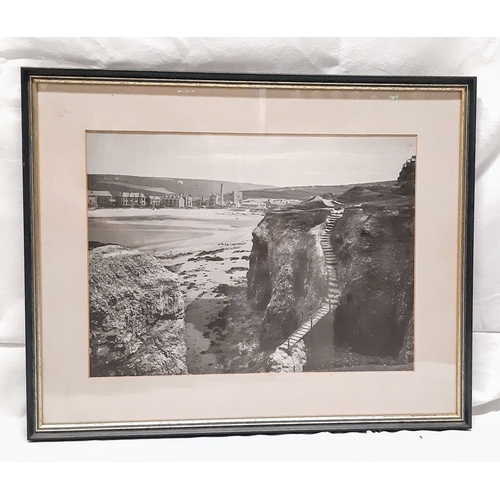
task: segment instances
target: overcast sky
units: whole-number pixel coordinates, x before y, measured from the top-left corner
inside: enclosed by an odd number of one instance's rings
[[[405,160],[416,154],[416,138],[407,136],[353,136],[313,136],[169,134],[126,133],[87,133],[87,163],[88,173],[116,174],[161,177],[204,179],[253,183],[279,186],[328,185],[389,180],[396,179]]]

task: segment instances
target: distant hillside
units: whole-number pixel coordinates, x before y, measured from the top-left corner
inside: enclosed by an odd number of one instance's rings
[[[295,199],[304,200],[316,195],[321,195],[327,193],[335,195],[341,195],[354,187],[361,187],[365,186],[372,189],[376,189],[378,185],[379,187],[396,185],[396,181],[383,181],[381,182],[326,186],[307,186],[285,187],[276,187],[260,189],[245,190],[243,193],[243,199],[254,199],[258,198],[271,199]]]
[[[106,190],[114,194],[124,191],[139,191],[147,195],[163,195],[173,193],[186,193],[190,194],[194,197],[207,197],[213,193],[219,193],[221,183],[224,183],[224,193],[228,193],[233,191],[260,190],[273,187],[274,186],[215,180],[156,177],[147,177],[124,175],[98,174],[88,174],[88,190]]]
[[[147,195],[164,195],[176,193],[187,193],[195,197],[208,197],[211,193],[220,193],[220,184],[223,183],[225,199],[229,201],[229,194],[233,191],[242,191],[244,200],[253,199],[273,199],[306,200],[313,196],[329,193],[341,201],[342,196],[354,188],[358,190],[363,189],[379,192],[390,190],[396,185],[396,181],[326,186],[309,186],[281,187],[216,180],[131,176],[127,175],[96,174],[88,174],[88,190],[106,190],[115,195],[124,191],[134,191],[141,192]]]

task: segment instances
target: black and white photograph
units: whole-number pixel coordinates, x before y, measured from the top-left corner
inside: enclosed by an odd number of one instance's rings
[[[413,370],[414,336],[414,247],[416,138],[412,136],[362,136],[89,132],[87,136],[88,212],[90,321],[90,377],[284,372],[395,371]]]
[[[362,77],[96,71],[22,68],[24,193],[26,249],[28,439],[32,440],[89,439],[371,431],[469,429],[471,425],[471,277],[475,78]]]

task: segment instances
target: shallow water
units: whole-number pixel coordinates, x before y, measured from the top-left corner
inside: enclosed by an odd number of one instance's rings
[[[202,229],[198,227],[187,227],[184,225],[180,227],[176,224],[169,224],[169,221],[128,221],[109,219],[89,219],[89,241],[97,241],[103,243],[110,243],[117,244],[131,248],[140,248],[145,246],[162,245],[170,245],[175,246],[176,243],[184,242],[188,239],[196,239],[212,235],[213,232]]]
[[[198,218],[194,217],[192,212],[184,220],[175,213],[176,217],[166,215],[154,218],[124,217],[90,217],[88,226],[89,240],[104,243],[117,244],[131,248],[147,251],[160,251],[164,252],[202,249],[232,242],[243,238],[251,240],[251,233],[263,216],[249,215],[240,217],[214,211],[210,213],[210,217]]]

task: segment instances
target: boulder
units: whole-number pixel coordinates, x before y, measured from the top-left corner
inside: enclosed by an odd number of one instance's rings
[[[154,256],[116,245],[107,245],[95,248],[89,252],[90,316],[90,375],[98,377],[111,376],[128,376],[186,374],[186,347],[184,339],[184,304],[177,276],[162,266]]]
[[[305,351],[305,346],[303,341],[300,341],[292,347],[289,351],[280,347],[267,359],[266,372],[302,372],[307,360],[307,357]]]

